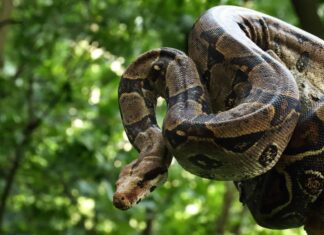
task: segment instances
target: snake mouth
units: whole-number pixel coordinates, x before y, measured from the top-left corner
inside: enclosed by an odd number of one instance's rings
[[[118,185],[115,193],[113,197],[113,203],[116,208],[123,210],[127,210],[134,206],[136,204],[137,204],[144,198],[149,194],[154,191],[156,187],[162,184],[166,181],[167,177],[167,172],[164,173],[155,178],[147,181],[139,180],[141,181],[134,181],[128,182],[128,185]]]
[[[158,186],[162,184],[166,181],[168,173],[168,168],[171,162],[171,155],[163,151],[159,151],[160,155],[144,155],[145,152],[142,153],[138,159],[125,166],[121,171],[118,179],[116,182],[116,190],[113,197],[113,203],[115,207],[122,210],[126,210],[132,207],[140,202],[144,198],[148,195]]]
[[[131,202],[127,196],[125,194],[121,193],[115,193],[113,197],[113,203],[115,207],[122,210],[126,210],[130,208],[131,208],[134,203],[131,203]]]
[[[134,187],[129,187],[127,191],[128,192],[122,192],[118,191],[118,187],[113,197],[113,203],[116,208],[123,210],[127,210],[134,206],[136,204],[137,204],[144,198],[154,190],[158,184],[160,184],[165,181],[166,177],[163,177],[163,179],[156,179],[151,182],[146,182],[145,185],[137,185]]]

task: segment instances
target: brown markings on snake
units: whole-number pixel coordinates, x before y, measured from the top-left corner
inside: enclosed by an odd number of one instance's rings
[[[174,134],[174,130],[170,131],[168,130],[164,130],[163,134],[168,140],[170,144],[174,149],[178,146],[186,142],[188,137],[186,135],[180,134],[178,133],[187,133],[184,131],[180,129],[182,129],[181,126],[177,128],[176,134]]]
[[[257,38],[257,33],[254,26],[250,20],[246,18],[243,18],[243,22],[245,26],[247,26],[248,29],[250,33],[249,35],[251,36],[249,37],[253,42],[257,42],[258,39]],[[255,43],[257,44],[259,43]]]
[[[213,65],[224,62],[224,55],[218,50],[217,50],[215,46],[219,38],[224,34],[224,30],[221,28],[215,28],[201,33],[201,38],[202,38],[209,43],[208,50],[208,58],[207,65],[208,69],[210,69],[214,66]]]
[[[230,94],[225,98],[225,107],[228,109],[233,108],[237,99],[241,99],[246,97],[249,95],[252,88],[252,86],[248,80],[248,75],[240,70],[237,70],[234,80],[232,84],[232,90]]]
[[[157,167],[149,171],[144,174],[143,179],[138,181],[137,184],[138,187],[143,188],[145,186],[145,182],[146,182],[155,178],[159,175],[165,174],[167,172],[167,168],[165,167]]]
[[[274,160],[275,160],[278,153],[278,147],[276,145],[272,144],[270,144],[264,149],[260,156],[258,160],[261,165],[265,167],[272,163],[273,161]]]
[[[234,91],[233,91],[226,97],[225,101],[225,105],[226,109],[230,109],[234,107],[235,105],[235,101],[237,98],[237,97]]]
[[[270,39],[269,29],[267,24],[264,18],[262,17],[254,19],[250,19],[243,17],[243,22],[239,22],[237,23],[240,28],[245,34],[248,37],[262,49],[266,51],[269,47],[269,37]]]
[[[299,112],[300,106],[299,100],[296,99],[288,96],[282,95],[281,94],[275,95],[265,90],[260,89],[256,88],[252,88],[249,92],[251,93],[246,101],[247,102],[253,102],[253,97],[258,97],[258,102],[265,104],[271,104],[274,108],[275,110],[273,118],[271,122],[271,125],[275,126],[281,123],[285,120],[286,116],[293,111],[295,111]]]
[[[210,130],[206,128],[201,128],[204,123],[200,122],[201,120],[200,118],[204,116],[208,118],[208,115],[200,115],[193,120],[196,120],[198,124],[199,122],[200,126],[195,127],[190,125],[192,124],[188,123],[183,123],[179,125],[173,130],[164,130],[164,131],[163,135],[168,139],[171,145],[174,149],[176,148],[187,141],[188,137],[193,136],[199,138],[208,138],[213,139],[214,137],[214,133]]]
[[[136,80],[122,79],[121,79],[119,87],[119,97],[126,93],[138,93],[139,95],[144,97],[145,106],[151,111],[153,111],[155,107],[155,104],[154,99],[150,99],[146,97],[150,92],[152,96],[156,96],[152,93],[152,88],[148,79],[141,80],[141,79]]]
[[[287,31],[287,33],[290,33],[288,34],[295,36],[293,37],[297,37],[296,38],[300,44],[302,44],[306,42],[310,42],[309,38],[308,38],[304,35],[303,35],[298,32],[291,30]]]
[[[258,57],[254,55],[252,55],[250,56],[238,57],[231,59],[230,63],[234,65],[237,65],[241,67],[241,70],[243,70],[243,72],[249,73],[254,67],[264,62],[263,61],[262,56]],[[244,70],[242,69],[244,66]]]
[[[208,51],[208,63],[207,67],[210,69],[216,64],[224,62],[224,55],[212,46],[209,46]]]
[[[122,78],[119,85],[119,92],[118,90],[119,95],[122,95],[124,93],[129,93],[136,92],[141,94],[142,89],[144,82],[144,80],[137,79],[135,80],[124,78]],[[147,81],[146,82],[147,84]]]
[[[320,98],[315,94],[310,93],[309,96],[309,98],[315,102],[321,101],[320,100]]]
[[[274,38],[273,42],[274,46],[274,50],[275,54],[276,54],[280,57],[282,56],[282,52],[281,45],[282,44],[281,41],[280,37],[276,35]]]
[[[313,196],[317,196],[323,189],[324,183],[324,179],[320,172],[306,172],[305,177],[300,177],[299,182],[302,187],[309,195]]]
[[[293,111],[297,111],[298,112],[300,108],[300,104],[298,100],[294,98],[279,94],[275,95],[264,90],[256,89],[252,90],[254,91],[253,96],[258,97],[260,97],[258,102],[261,102],[265,104],[272,104],[275,109],[275,114],[271,122],[272,125],[275,126],[281,123],[285,120],[286,116]]]
[[[215,45],[217,42],[225,33],[224,29],[220,27],[216,28],[215,28],[208,30],[205,31],[200,34],[200,37],[206,41],[211,45],[215,47]]]
[[[218,168],[222,166],[223,164],[222,162],[211,158],[205,155],[201,154],[196,154],[198,155],[191,156],[187,159],[190,161],[195,165],[196,165],[201,168],[205,170],[209,170]]]
[[[145,101],[142,96],[138,93],[134,92],[135,93],[124,93],[119,97],[119,101],[121,105],[121,112],[123,116],[123,120],[126,125],[129,125],[137,122],[143,119],[145,116],[149,115],[149,110],[147,109],[145,105]]]
[[[263,137],[264,133],[265,132],[256,132],[258,133],[253,133],[236,137],[226,138],[214,138],[215,143],[221,146],[227,150],[234,152],[241,153],[245,152],[248,149],[254,145],[257,141]]]
[[[251,35],[248,29],[245,25],[246,24],[240,23],[242,22],[238,22],[238,25],[240,28],[245,34],[248,38],[251,38]]]
[[[210,112],[207,102],[204,99],[204,91],[202,87],[201,86],[197,86],[188,89],[174,96],[168,98],[167,102],[168,104],[168,108],[170,108],[174,105],[180,103],[185,103],[189,100],[191,100],[195,101],[200,104],[201,104],[202,108],[202,112],[208,113],[209,112]]]
[[[293,134],[292,138],[287,147],[285,153],[289,155],[293,155],[309,151],[313,151],[322,149],[324,145],[324,139],[321,133],[324,133],[324,122],[318,118],[318,116],[314,113],[309,115],[305,120],[298,122],[294,132],[299,134]]]
[[[153,125],[157,125],[156,117],[153,115],[148,115],[144,117],[139,121],[135,123],[129,124],[131,125],[124,124],[126,133],[131,143],[133,143],[134,142],[136,137],[142,130],[146,130],[147,129]]]
[[[268,51],[269,46],[269,42],[270,36],[269,29],[266,22],[264,18],[263,17],[258,20],[260,25],[262,29],[263,40],[261,41],[263,42],[262,45],[259,45],[262,49],[266,51],[267,49]]]
[[[322,98],[323,101],[321,102],[323,102],[320,106],[316,111],[316,113],[315,111],[317,117],[320,121],[324,122],[324,95]]]
[[[201,78],[202,84],[204,84],[207,88],[209,91],[210,87],[210,77],[211,75],[209,70],[207,70],[202,74]]]
[[[309,53],[307,52],[303,52],[298,59],[296,65],[296,67],[299,72],[303,72],[306,68],[308,65],[310,60],[309,55]]]

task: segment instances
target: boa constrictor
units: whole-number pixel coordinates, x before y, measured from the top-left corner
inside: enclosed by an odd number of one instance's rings
[[[121,209],[129,209],[164,181],[173,155],[182,167],[193,174],[210,179],[235,181],[242,201],[247,205],[257,222],[263,226],[273,228],[286,228],[299,226],[303,224],[309,208],[323,190],[324,173],[324,42],[318,38],[275,18],[255,11],[233,6],[220,6],[208,10],[198,19],[189,35],[188,55],[178,50],[170,48],[155,49],[145,53],[129,66],[122,77],[119,89],[119,102],[122,119],[129,140],[140,153],[138,159],[123,168],[116,184],[117,188],[113,200],[115,206]],[[161,96],[167,101],[167,110],[162,130],[158,127],[155,115],[156,99]]]

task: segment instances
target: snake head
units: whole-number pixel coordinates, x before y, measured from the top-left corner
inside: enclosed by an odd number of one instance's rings
[[[166,181],[167,177],[168,164],[161,164],[160,158],[153,156],[147,156],[135,160],[123,168],[116,183],[116,191],[113,198],[113,203],[118,209],[126,210],[130,208],[134,205],[138,203],[158,186],[162,184]]]

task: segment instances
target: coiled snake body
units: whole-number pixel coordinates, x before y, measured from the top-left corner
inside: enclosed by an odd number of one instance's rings
[[[272,17],[247,9],[230,6],[221,6],[210,9],[201,16],[195,24],[189,36],[188,49],[189,56],[178,50],[170,48],[154,49],[142,55],[131,64],[122,76],[119,89],[119,102],[124,127],[131,143],[140,153],[138,159],[126,166],[120,174],[114,199],[115,206],[122,209],[128,209],[165,180],[172,154],[184,169],[196,175],[210,179],[235,181],[242,201],[246,203],[257,222],[263,226],[273,228],[288,228],[302,225],[310,205],[314,202],[323,190],[324,172],[324,42],[314,36]],[[155,116],[156,99],[160,96],[166,99],[167,110],[162,130],[158,127]]]

